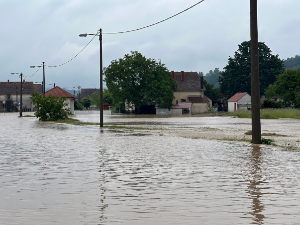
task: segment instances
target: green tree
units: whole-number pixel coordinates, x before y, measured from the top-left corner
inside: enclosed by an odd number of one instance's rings
[[[291,69],[285,70],[286,71],[278,76],[276,81],[273,85],[268,88],[268,91],[271,90],[276,94],[280,96],[283,100],[286,105],[289,106],[293,107],[300,108],[300,68],[296,70],[295,69]]]
[[[51,94],[47,96],[43,97],[35,92],[31,94],[31,101],[33,105],[34,105],[36,110],[35,115],[39,120],[46,121],[55,121],[61,119],[66,119],[70,113],[70,111],[68,107],[68,103],[65,103],[66,97],[58,98],[54,96]]]
[[[91,104],[91,99],[87,97],[85,97],[82,99],[82,103],[83,105],[86,109],[90,108]]]
[[[103,91],[103,103],[110,103],[108,104],[112,105],[113,101],[111,93],[107,90],[109,89],[104,88]],[[97,105],[97,107],[100,107],[100,96],[98,92],[94,92],[91,97],[91,103]]]
[[[204,85],[206,89],[205,94],[208,97],[213,100],[218,100],[220,97],[220,92],[219,88],[214,88],[214,85],[210,84],[205,80],[203,80]]]
[[[77,101],[75,101],[74,104],[74,109],[77,110],[82,110],[83,108],[83,106],[81,102]]]
[[[296,55],[295,57],[288,58],[285,60],[284,61],[285,69],[296,69],[300,68],[300,55]]]
[[[204,81],[205,79],[209,85],[210,84],[214,86],[216,88],[220,87],[219,86],[219,78],[221,75],[220,70],[219,72],[219,68],[215,68],[214,71],[210,70],[204,77]]]
[[[170,108],[172,105],[172,101],[174,98],[173,94],[176,89],[176,83],[172,78],[167,68],[161,62],[157,62],[153,59],[147,59],[140,53],[135,51],[125,55],[124,57],[117,60],[113,60],[109,66],[104,69],[105,79],[108,89],[112,96],[114,102],[118,104],[127,102],[131,102],[137,109],[148,102],[154,102],[158,103],[160,107],[166,107]]]
[[[226,93],[229,97],[233,95],[238,92],[248,92],[251,96],[251,72],[250,41],[245,41],[240,44],[237,51],[235,52],[234,57],[229,57],[228,64],[224,67],[224,71],[221,72],[221,76],[218,81],[222,83],[221,84],[222,92]],[[260,85],[260,92],[263,96],[265,90],[269,85],[274,83],[277,75],[281,74],[284,70],[283,60],[279,59],[278,55],[272,55],[269,47],[262,42],[258,42],[259,50],[259,63]]]

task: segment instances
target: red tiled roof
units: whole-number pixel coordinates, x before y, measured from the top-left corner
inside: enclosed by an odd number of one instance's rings
[[[236,102],[241,99],[241,98],[247,94],[247,92],[243,92],[245,93],[237,93],[229,99],[228,98],[228,102]]]
[[[55,97],[59,97],[59,98],[63,97],[70,98],[75,98],[75,96],[66,91],[61,88],[57,86],[47,91],[45,94],[47,96],[51,94],[55,96]]]
[[[177,85],[177,90],[178,92],[191,91],[200,91],[201,89],[201,83],[199,74],[196,72],[184,72],[184,78],[182,81],[181,76],[181,72],[174,72],[174,80],[176,81]],[[206,91],[206,89],[204,85],[203,86],[203,90]]]

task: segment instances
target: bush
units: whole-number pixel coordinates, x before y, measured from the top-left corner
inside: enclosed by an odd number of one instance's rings
[[[36,110],[35,115],[39,120],[46,121],[55,121],[61,119],[66,119],[70,113],[70,109],[66,108],[69,104],[65,103],[66,97],[58,98],[52,95],[50,95],[43,97],[42,95],[38,95],[35,91],[31,97],[32,104],[34,104]]]

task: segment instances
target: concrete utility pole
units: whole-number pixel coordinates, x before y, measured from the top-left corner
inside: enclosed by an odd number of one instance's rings
[[[259,61],[258,40],[258,36],[257,13],[257,0],[250,0],[250,27],[251,39],[250,43],[251,57],[251,90],[252,124],[252,143],[257,144],[261,144],[261,132],[260,109],[260,93],[259,70]]]

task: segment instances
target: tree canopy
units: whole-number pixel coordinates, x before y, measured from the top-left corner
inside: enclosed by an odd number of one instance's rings
[[[104,69],[105,81],[109,91],[111,93],[114,103],[118,104],[127,102],[133,104],[137,108],[149,102],[156,103],[161,107],[165,107],[170,108],[172,105],[172,101],[174,98],[173,94],[177,87],[176,82],[172,79],[171,74],[162,62],[157,62],[153,59],[148,59],[140,53],[136,51],[134,51],[129,54],[126,54],[124,57],[117,60],[113,60],[109,66]]]
[[[212,85],[216,88],[220,87],[219,86],[219,78],[221,75],[220,70],[219,72],[219,68],[215,68],[214,71],[210,70],[204,77],[204,80],[206,80],[208,84]]]
[[[284,101],[285,105],[297,108],[300,108],[300,68],[296,70],[295,69],[291,69],[285,70],[285,72],[279,75],[277,79],[274,84],[269,86],[266,92],[270,95],[279,95],[282,100]]]
[[[300,68],[300,55],[296,55],[295,57],[288,58],[285,60],[284,61],[285,69],[296,69]]]
[[[221,88],[222,92],[227,94],[230,98],[233,95],[238,92],[248,92],[251,96],[251,60],[250,45],[250,41],[245,41],[240,44],[237,51],[235,52],[234,57],[229,57],[228,62],[223,71],[219,80],[221,83]],[[284,71],[284,67],[283,60],[279,59],[278,55],[272,55],[269,47],[263,42],[258,42],[259,52],[259,65],[260,87],[260,93],[264,94],[265,90],[269,85],[275,83],[276,77]]]

